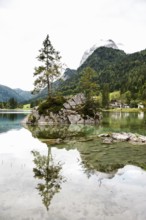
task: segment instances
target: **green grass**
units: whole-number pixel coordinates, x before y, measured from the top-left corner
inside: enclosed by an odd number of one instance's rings
[[[30,104],[26,104],[22,106],[24,107],[22,109],[26,110],[30,110],[31,108],[30,109]]]

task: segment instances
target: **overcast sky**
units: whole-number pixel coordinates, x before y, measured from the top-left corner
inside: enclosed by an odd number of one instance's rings
[[[38,50],[42,47],[42,43],[48,34],[55,49],[59,51],[63,62],[70,68],[76,68],[78,67],[84,51],[100,41],[100,39],[113,39],[125,52],[130,53],[142,50],[146,48],[146,0],[0,0],[0,84],[8,86],[12,88],[21,88],[27,90],[32,90],[34,79],[33,77],[34,67],[39,65],[36,58],[38,54]]]

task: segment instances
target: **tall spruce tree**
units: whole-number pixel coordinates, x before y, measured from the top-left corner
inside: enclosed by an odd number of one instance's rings
[[[99,86],[96,81],[96,77],[97,73],[91,68],[90,67],[86,67],[82,72],[81,74],[82,74],[79,85],[79,90],[84,93],[87,99],[91,99],[93,96],[98,94],[99,92]]]
[[[48,96],[50,97],[52,94],[51,85],[54,79],[60,75],[61,71],[61,65],[59,52],[54,49],[49,38],[49,35],[47,35],[47,36],[43,43],[43,49],[42,47],[39,51],[40,53],[38,57],[37,56],[38,61],[42,62],[44,64],[34,68],[35,69],[34,76],[37,76],[36,81],[35,79],[34,85],[35,87],[33,92],[38,92],[42,89],[46,87],[47,87],[48,91]]]
[[[109,106],[109,91],[110,91],[109,87],[109,83],[105,83],[103,86],[102,93],[102,107],[104,108],[108,108]]]

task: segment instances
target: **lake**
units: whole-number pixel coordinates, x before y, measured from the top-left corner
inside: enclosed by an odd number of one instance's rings
[[[146,135],[146,113],[109,113],[105,112],[101,123],[97,126],[69,125],[71,126],[22,126],[21,122],[28,112],[0,112],[0,220],[92,220],[146,220],[146,145],[133,145],[125,142],[110,144],[103,144],[97,135],[106,132],[122,132],[120,131],[131,132]]]

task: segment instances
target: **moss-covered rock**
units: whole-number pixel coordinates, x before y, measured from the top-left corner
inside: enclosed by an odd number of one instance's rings
[[[50,112],[57,113],[60,111],[63,106],[63,105],[65,102],[66,101],[64,97],[62,96],[56,96],[54,97],[50,97],[46,100],[41,103],[38,109],[39,114],[42,115],[42,114],[45,115],[49,115]]]

